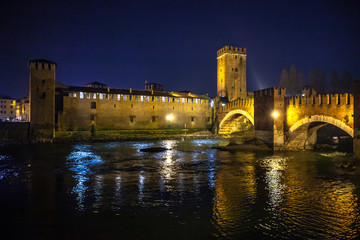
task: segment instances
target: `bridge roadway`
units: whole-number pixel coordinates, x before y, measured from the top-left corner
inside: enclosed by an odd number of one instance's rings
[[[300,97],[285,97],[286,89],[280,88],[269,88],[263,90],[255,91],[254,96],[235,100],[217,109],[217,118],[219,125],[219,134],[229,134],[237,130],[238,123],[246,122],[253,125],[255,130],[255,137],[263,140],[273,146],[274,149],[293,148],[299,149],[312,148],[316,141],[316,130],[327,124],[331,124],[341,129],[350,136],[354,138],[354,98],[352,94],[311,95]],[[308,128],[314,126],[314,122],[325,123],[313,128]]]

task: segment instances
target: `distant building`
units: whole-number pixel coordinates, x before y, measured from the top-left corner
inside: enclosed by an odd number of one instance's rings
[[[95,81],[95,82],[90,83],[86,84],[86,87],[99,88],[108,88],[108,86],[106,84],[98,82]]]
[[[22,121],[29,122],[30,112],[30,107],[29,98],[24,98],[16,103],[16,120],[18,121]]]
[[[148,91],[152,91],[150,90],[157,91],[164,91],[164,88],[162,84],[156,83],[148,83],[148,81],[145,81],[145,90]]]
[[[0,121],[14,121],[16,117],[16,100],[8,96],[0,96]]]

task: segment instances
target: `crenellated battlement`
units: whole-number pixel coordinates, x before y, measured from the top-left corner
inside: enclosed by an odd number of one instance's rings
[[[54,62],[44,59],[34,59],[29,61],[29,67],[32,68],[46,70],[55,70],[55,69],[57,66],[58,65]]]
[[[217,57],[219,57],[225,54],[225,53],[240,54],[246,54],[246,48],[235,47],[231,46],[226,46],[222,48],[217,51]]]
[[[285,100],[286,105],[289,106],[311,105],[329,105],[333,106],[348,105],[352,105],[354,102],[354,98],[352,94],[345,93],[343,94],[328,94],[324,95],[320,94],[314,95],[304,96],[286,97]]]
[[[259,98],[273,96],[285,96],[286,90],[286,88],[274,87],[273,88],[269,88],[260,90],[254,92],[254,96],[255,98]]]
[[[252,97],[248,97],[244,99],[237,99],[231,102],[230,102],[223,107],[220,108],[221,113],[222,112],[225,112],[230,111],[234,109],[238,109],[244,107],[250,107],[254,105],[254,98]]]

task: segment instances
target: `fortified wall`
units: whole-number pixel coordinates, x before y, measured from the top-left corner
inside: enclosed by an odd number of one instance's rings
[[[210,129],[212,122],[212,110],[210,106],[210,98],[206,96],[182,92],[178,93],[152,90],[148,91],[102,88],[104,87],[84,87],[66,86],[58,83],[55,89],[55,73],[56,63],[42,59],[29,61],[30,73],[30,131],[31,137],[51,139],[55,136],[55,132],[80,131],[113,130],[166,129],[172,129],[176,128],[187,129]]]
[[[285,96],[286,90],[285,88],[269,88],[264,90],[254,91],[254,115],[255,137],[264,141],[269,144],[273,146],[274,149],[281,148],[284,146],[285,139],[284,132],[284,119],[286,116],[284,100]]]
[[[116,89],[108,89],[77,87],[69,87],[69,88],[57,90],[57,102],[59,102],[57,112],[57,131],[88,131],[92,129],[100,130],[145,129],[165,129],[174,128],[203,129],[211,127],[211,116],[212,112],[209,102],[210,98],[204,96],[188,93],[163,92]]]

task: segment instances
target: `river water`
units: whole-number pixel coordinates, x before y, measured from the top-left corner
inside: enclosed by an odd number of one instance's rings
[[[229,152],[212,149],[212,147],[227,144],[227,140],[160,140],[154,141],[86,143],[41,145],[8,146],[0,148],[0,193],[1,231],[2,239],[360,239],[360,175],[358,170],[350,172],[339,169],[335,165],[349,159],[351,155],[337,152],[327,153],[311,152]],[[140,149],[149,147],[164,147],[170,150],[158,153],[143,153]]]

